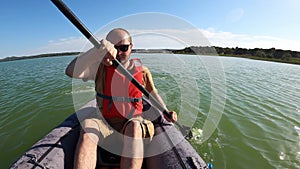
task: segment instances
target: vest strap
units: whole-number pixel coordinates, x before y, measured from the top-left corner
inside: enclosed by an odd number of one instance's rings
[[[142,97],[140,98],[130,98],[124,97],[112,96],[108,96],[97,92],[97,96],[102,98],[104,99],[108,99],[112,101],[123,102],[138,102],[142,101]]]

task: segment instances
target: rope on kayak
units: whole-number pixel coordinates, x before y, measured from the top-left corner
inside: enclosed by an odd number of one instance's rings
[[[39,162],[37,160],[36,156],[33,154],[24,153],[26,154],[24,155],[30,158],[30,160],[28,162],[33,164],[34,165],[39,167],[43,169],[49,169],[49,168],[43,165]]]

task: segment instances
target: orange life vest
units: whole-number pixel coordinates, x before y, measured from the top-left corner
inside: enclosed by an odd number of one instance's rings
[[[143,106],[142,105],[142,92],[137,88],[121,73],[113,66],[106,66],[106,80],[103,94],[97,92],[97,96],[103,98],[103,111],[102,113],[103,117],[108,118],[118,117],[121,118],[130,118],[134,116],[141,115]],[[131,61],[134,65],[133,69],[130,71],[135,79],[142,85],[143,72],[142,74],[142,62],[138,59],[133,59],[129,61]]]

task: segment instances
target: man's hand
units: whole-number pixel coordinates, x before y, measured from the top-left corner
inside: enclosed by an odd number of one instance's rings
[[[171,117],[172,118],[168,118],[165,114],[164,116],[166,120],[173,123],[177,121],[177,113],[174,111],[170,111],[169,113]]]
[[[117,50],[115,49],[113,44],[110,42],[104,39],[103,39],[99,42],[101,42],[101,47],[100,45],[99,49],[96,48],[92,49],[96,51],[93,51],[97,53],[95,54],[99,56],[97,57],[102,57],[98,59],[102,59],[102,63],[107,66],[111,66],[112,64],[112,60],[114,60],[115,59],[117,54]]]

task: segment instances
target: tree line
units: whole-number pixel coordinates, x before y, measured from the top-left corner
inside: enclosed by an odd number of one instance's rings
[[[179,50],[174,50],[171,52],[178,54],[189,54],[208,55],[212,55],[231,56],[244,57],[257,59],[268,60],[279,61],[291,63],[295,63],[300,64],[300,52],[296,51],[277,49],[273,48],[267,49],[258,48],[250,49],[236,47],[234,48],[225,47],[227,48],[212,46],[192,46]]]
[[[81,52],[64,52],[60,53],[51,53],[43,54],[28,56],[15,56],[7,57],[3,59],[0,59],[0,62],[12,61],[17,60],[31,59],[38,58],[51,57],[60,56],[64,56],[77,55]]]
[[[272,61],[281,62],[287,63],[300,64],[300,52],[296,51],[277,49],[273,48],[267,49],[258,48],[250,49],[235,47],[235,48],[211,46],[190,46],[192,47],[187,47],[183,49],[134,49],[133,52],[138,53],[163,53],[186,54],[209,55],[232,56],[237,57],[241,57],[255,59]],[[18,57],[14,56],[5,58],[0,60],[0,62],[18,60],[38,58],[47,57],[62,56],[77,55],[81,52],[64,52],[62,53],[53,53],[43,54],[31,56],[24,56]]]

